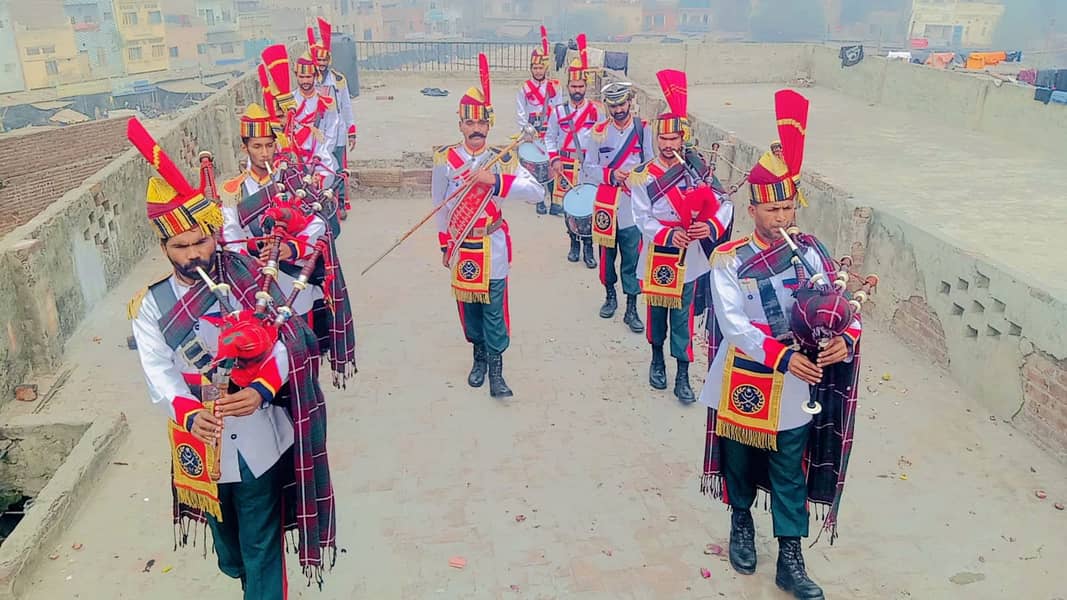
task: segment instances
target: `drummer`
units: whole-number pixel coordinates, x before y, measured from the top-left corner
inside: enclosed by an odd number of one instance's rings
[[[623,321],[634,333],[644,332],[644,325],[637,313],[636,302],[641,289],[636,270],[641,247],[642,233],[635,223],[631,194],[626,182],[632,169],[656,156],[654,144],[655,137],[648,122],[633,115],[633,85],[628,82],[615,82],[602,87],[601,94],[610,117],[594,125],[590,138],[590,144],[585,149],[580,182],[597,186],[592,223],[592,238],[600,247],[600,281],[605,286],[606,298],[599,312],[600,318],[611,319],[617,308],[616,283],[620,277],[616,270],[616,258],[621,256],[620,265],[623,292],[626,296],[626,306]]]
[[[542,184],[551,183],[548,174],[548,156],[543,151],[543,140],[547,127],[549,110],[563,101],[559,81],[547,78],[550,56],[546,28],[541,26],[541,47],[532,50],[530,66],[531,79],[526,80],[518,92],[516,100],[517,110],[517,120],[520,128],[530,125],[537,131],[537,136],[527,135],[526,144],[520,147],[520,157],[523,161],[523,165]],[[536,208],[537,214],[546,214],[547,210],[545,201],[537,202]],[[547,192],[551,195],[551,186]]]

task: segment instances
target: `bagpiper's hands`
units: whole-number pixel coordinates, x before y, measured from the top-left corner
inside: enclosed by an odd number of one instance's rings
[[[199,440],[205,444],[214,445],[221,434],[222,420],[215,416],[205,409],[198,412],[194,415],[192,426],[190,433]]]
[[[822,370],[814,364],[805,356],[798,352],[794,352],[790,358],[788,365],[788,369],[790,373],[809,384],[814,385],[820,383],[822,376]]]
[[[252,388],[244,388],[233,394],[225,394],[218,400],[217,405],[222,416],[227,417],[231,416],[236,417],[248,416],[252,414],[262,406],[263,400],[259,392]]]
[[[847,344],[842,336],[838,336],[833,338],[829,344],[819,352],[816,363],[818,367],[822,368],[845,361],[848,357],[849,352]]]
[[[692,240],[699,240],[709,238],[711,235],[711,228],[707,222],[695,222],[690,225],[687,231],[688,237]]]
[[[691,239],[687,232],[679,227],[673,228],[673,235],[671,241],[671,245],[676,248],[680,249],[688,247]]]

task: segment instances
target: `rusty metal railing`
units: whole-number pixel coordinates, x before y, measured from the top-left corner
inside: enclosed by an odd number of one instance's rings
[[[432,41],[356,41],[358,69],[363,70],[387,71],[444,72],[477,72],[479,52],[486,54],[492,71],[526,71],[529,67],[530,54],[539,44],[523,42]]]

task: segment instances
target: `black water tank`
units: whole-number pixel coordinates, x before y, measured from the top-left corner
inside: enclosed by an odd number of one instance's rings
[[[359,77],[357,61],[356,44],[350,35],[334,32],[331,37],[332,68],[342,73],[348,81],[348,85],[351,96],[356,97],[360,95]]]

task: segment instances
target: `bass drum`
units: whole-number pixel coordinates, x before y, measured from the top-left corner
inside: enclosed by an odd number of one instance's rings
[[[592,215],[597,190],[597,186],[590,184],[581,184],[570,189],[563,197],[563,208],[565,216],[565,221],[568,232],[583,239],[592,237]]]
[[[544,149],[537,144],[532,142],[524,142],[518,146],[518,154],[520,163],[539,183],[544,184],[548,183],[551,179],[549,172],[549,158]]]

